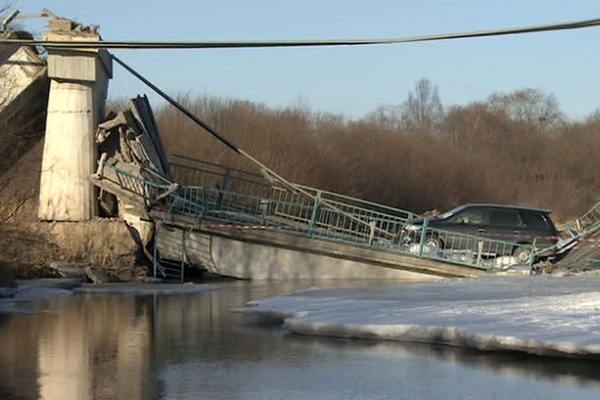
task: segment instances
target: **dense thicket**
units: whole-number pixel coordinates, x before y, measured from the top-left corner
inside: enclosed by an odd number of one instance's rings
[[[596,112],[584,121],[569,122],[560,111],[556,99],[537,90],[526,89],[507,94],[495,93],[483,102],[443,108],[435,87],[427,81],[420,81],[403,104],[382,107],[361,120],[350,120],[340,116],[308,111],[301,108],[270,109],[265,106],[244,101],[213,98],[180,98],[181,102],[241,148],[289,180],[418,212],[434,209],[444,210],[466,202],[513,203],[552,209],[558,220],[576,216],[593,204],[600,196],[600,113]],[[157,120],[168,152],[247,169],[248,164],[173,108],[165,107],[157,111]]]

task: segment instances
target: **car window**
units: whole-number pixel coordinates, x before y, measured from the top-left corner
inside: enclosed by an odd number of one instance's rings
[[[518,214],[516,210],[494,209],[490,211],[490,225],[516,227],[520,226],[521,222]]]
[[[480,225],[485,222],[485,214],[484,209],[478,208],[470,208],[459,212],[449,219],[449,222],[459,224]]]
[[[546,219],[541,213],[533,211],[522,211],[521,214],[523,221],[527,228],[534,230],[547,230],[548,228],[547,224]]]

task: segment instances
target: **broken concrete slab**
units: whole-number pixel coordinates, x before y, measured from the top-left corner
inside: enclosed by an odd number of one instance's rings
[[[62,278],[78,279],[82,281],[87,281],[87,276],[83,264],[71,262],[63,261],[52,261],[49,265],[50,268],[58,273]]]
[[[86,267],[85,270],[85,275],[95,284],[99,284],[111,282],[114,280],[105,272],[102,269],[94,267]]]

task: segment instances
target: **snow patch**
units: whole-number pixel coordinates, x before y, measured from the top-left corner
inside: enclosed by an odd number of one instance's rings
[[[600,276],[571,277],[533,276],[529,277],[498,277],[473,280],[457,280],[372,289],[315,289],[284,296],[279,296],[252,303],[240,312],[266,317],[281,318],[284,328],[292,332],[310,335],[433,343],[472,348],[491,351],[517,351],[540,355],[596,358],[600,359]]]

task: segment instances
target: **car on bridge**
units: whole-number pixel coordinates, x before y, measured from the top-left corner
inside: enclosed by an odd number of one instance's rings
[[[531,261],[533,250],[537,256],[537,261],[546,259],[554,255],[555,249],[559,239],[557,230],[550,216],[550,211],[546,210],[512,205],[486,204],[467,204],[430,218],[417,218],[408,221],[402,232],[402,240],[404,244],[419,243],[421,239],[421,231],[426,225],[426,236],[423,241],[426,246],[442,249],[460,250],[468,246],[472,246],[473,241],[465,240],[459,240],[463,237],[478,237],[485,247],[482,252],[495,252],[491,248],[493,240],[516,244],[512,246],[503,246],[500,254],[494,256],[515,256],[519,262],[527,263]],[[450,233],[460,234],[454,236]]]

